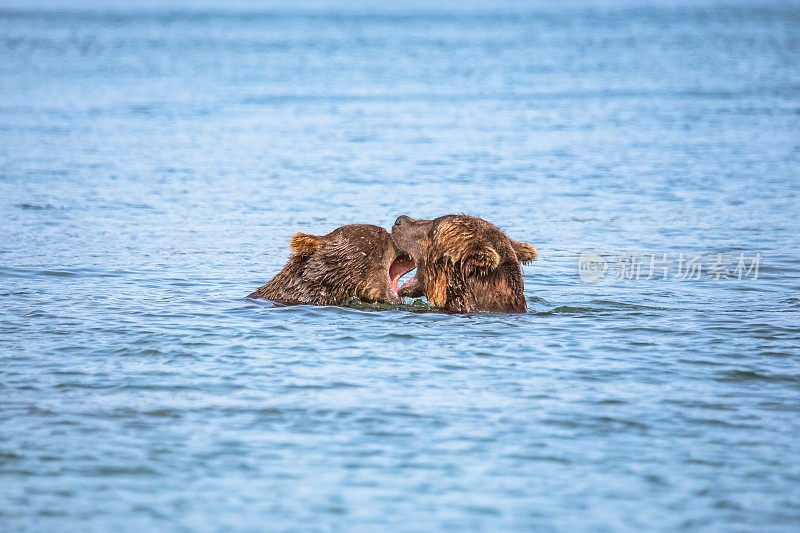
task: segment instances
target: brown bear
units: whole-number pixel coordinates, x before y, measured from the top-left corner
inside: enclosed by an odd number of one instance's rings
[[[392,229],[392,239],[399,250],[411,256],[417,267],[417,274],[400,288],[399,295],[413,297],[426,296],[431,306],[455,313],[486,312],[526,312],[520,263],[535,261],[537,250],[528,244],[511,240],[498,228],[482,219],[464,215],[448,215],[431,220],[415,220],[407,216],[399,216]]]
[[[366,302],[386,302],[399,303],[397,283],[401,276],[414,268],[414,263],[409,256],[398,252],[388,232],[381,227],[363,224],[354,224],[341,227],[324,236],[297,233],[290,239],[290,248],[293,252],[284,268],[267,283],[248,296],[250,298],[263,298],[286,304],[340,305],[353,297]]]

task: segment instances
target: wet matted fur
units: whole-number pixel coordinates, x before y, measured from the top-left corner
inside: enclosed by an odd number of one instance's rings
[[[340,305],[353,297],[366,302],[398,302],[397,281],[402,275],[413,268],[413,263],[408,256],[399,253],[386,230],[378,226],[362,224],[344,225],[324,236],[317,236],[301,233],[295,234],[290,240],[291,255],[286,265],[267,283],[248,296],[252,298],[263,298],[286,304]]]
[[[392,230],[392,237],[397,247],[412,257],[417,265],[417,275],[399,289],[399,296],[426,296],[431,306],[458,313],[479,312],[526,312],[524,288],[520,264],[535,261],[537,250],[528,244],[510,239],[499,229],[485,220],[465,215],[448,215],[432,220],[415,220],[405,216],[398,217]]]

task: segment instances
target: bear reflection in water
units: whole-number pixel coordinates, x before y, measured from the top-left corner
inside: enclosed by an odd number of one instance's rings
[[[510,239],[496,227],[481,219],[464,215],[450,215],[431,220],[415,220],[405,216],[398,217],[391,234],[377,226],[361,224],[343,226],[324,236],[316,236],[300,233],[293,236],[290,242],[292,254],[284,267],[274,278],[251,294],[249,298],[263,298],[286,304],[340,305],[354,298],[367,302],[399,303],[402,297],[427,297],[431,307],[452,313],[487,312],[526,312],[520,264],[536,260],[537,251],[532,246]],[[398,288],[398,280],[416,267],[416,275]]]

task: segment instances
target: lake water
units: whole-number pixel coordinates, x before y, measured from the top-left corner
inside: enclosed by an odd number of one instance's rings
[[[377,2],[331,8],[310,2],[295,8],[165,4],[47,2],[36,9],[5,1],[0,16],[0,531],[422,531],[637,530],[796,531],[800,524],[800,11],[798,3],[591,3],[508,5],[452,2],[440,8],[383,6]],[[292,232],[325,233],[347,222],[390,226],[399,214],[425,218],[460,212],[481,216],[539,249],[540,260],[524,269],[528,314],[464,316],[419,312],[417,307],[277,307],[243,298],[282,267]]]

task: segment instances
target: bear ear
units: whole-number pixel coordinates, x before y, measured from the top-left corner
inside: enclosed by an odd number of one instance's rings
[[[434,246],[439,248],[444,258],[454,264],[460,263],[466,273],[476,273],[483,276],[501,265],[501,256],[499,252],[480,231],[476,226],[474,220],[464,215],[460,215],[448,219],[442,222],[435,231]]]
[[[303,233],[298,233],[293,235],[290,241],[290,248],[293,252],[300,253],[311,253],[323,244],[319,237]]]
[[[490,245],[486,244],[475,247],[471,247],[467,250],[462,259],[462,263],[467,270],[474,271],[480,273],[487,273],[499,267],[501,260],[500,254]]]
[[[526,243],[520,242],[510,239],[511,241],[512,247],[520,263],[526,264],[536,260],[538,254],[536,248]]]

